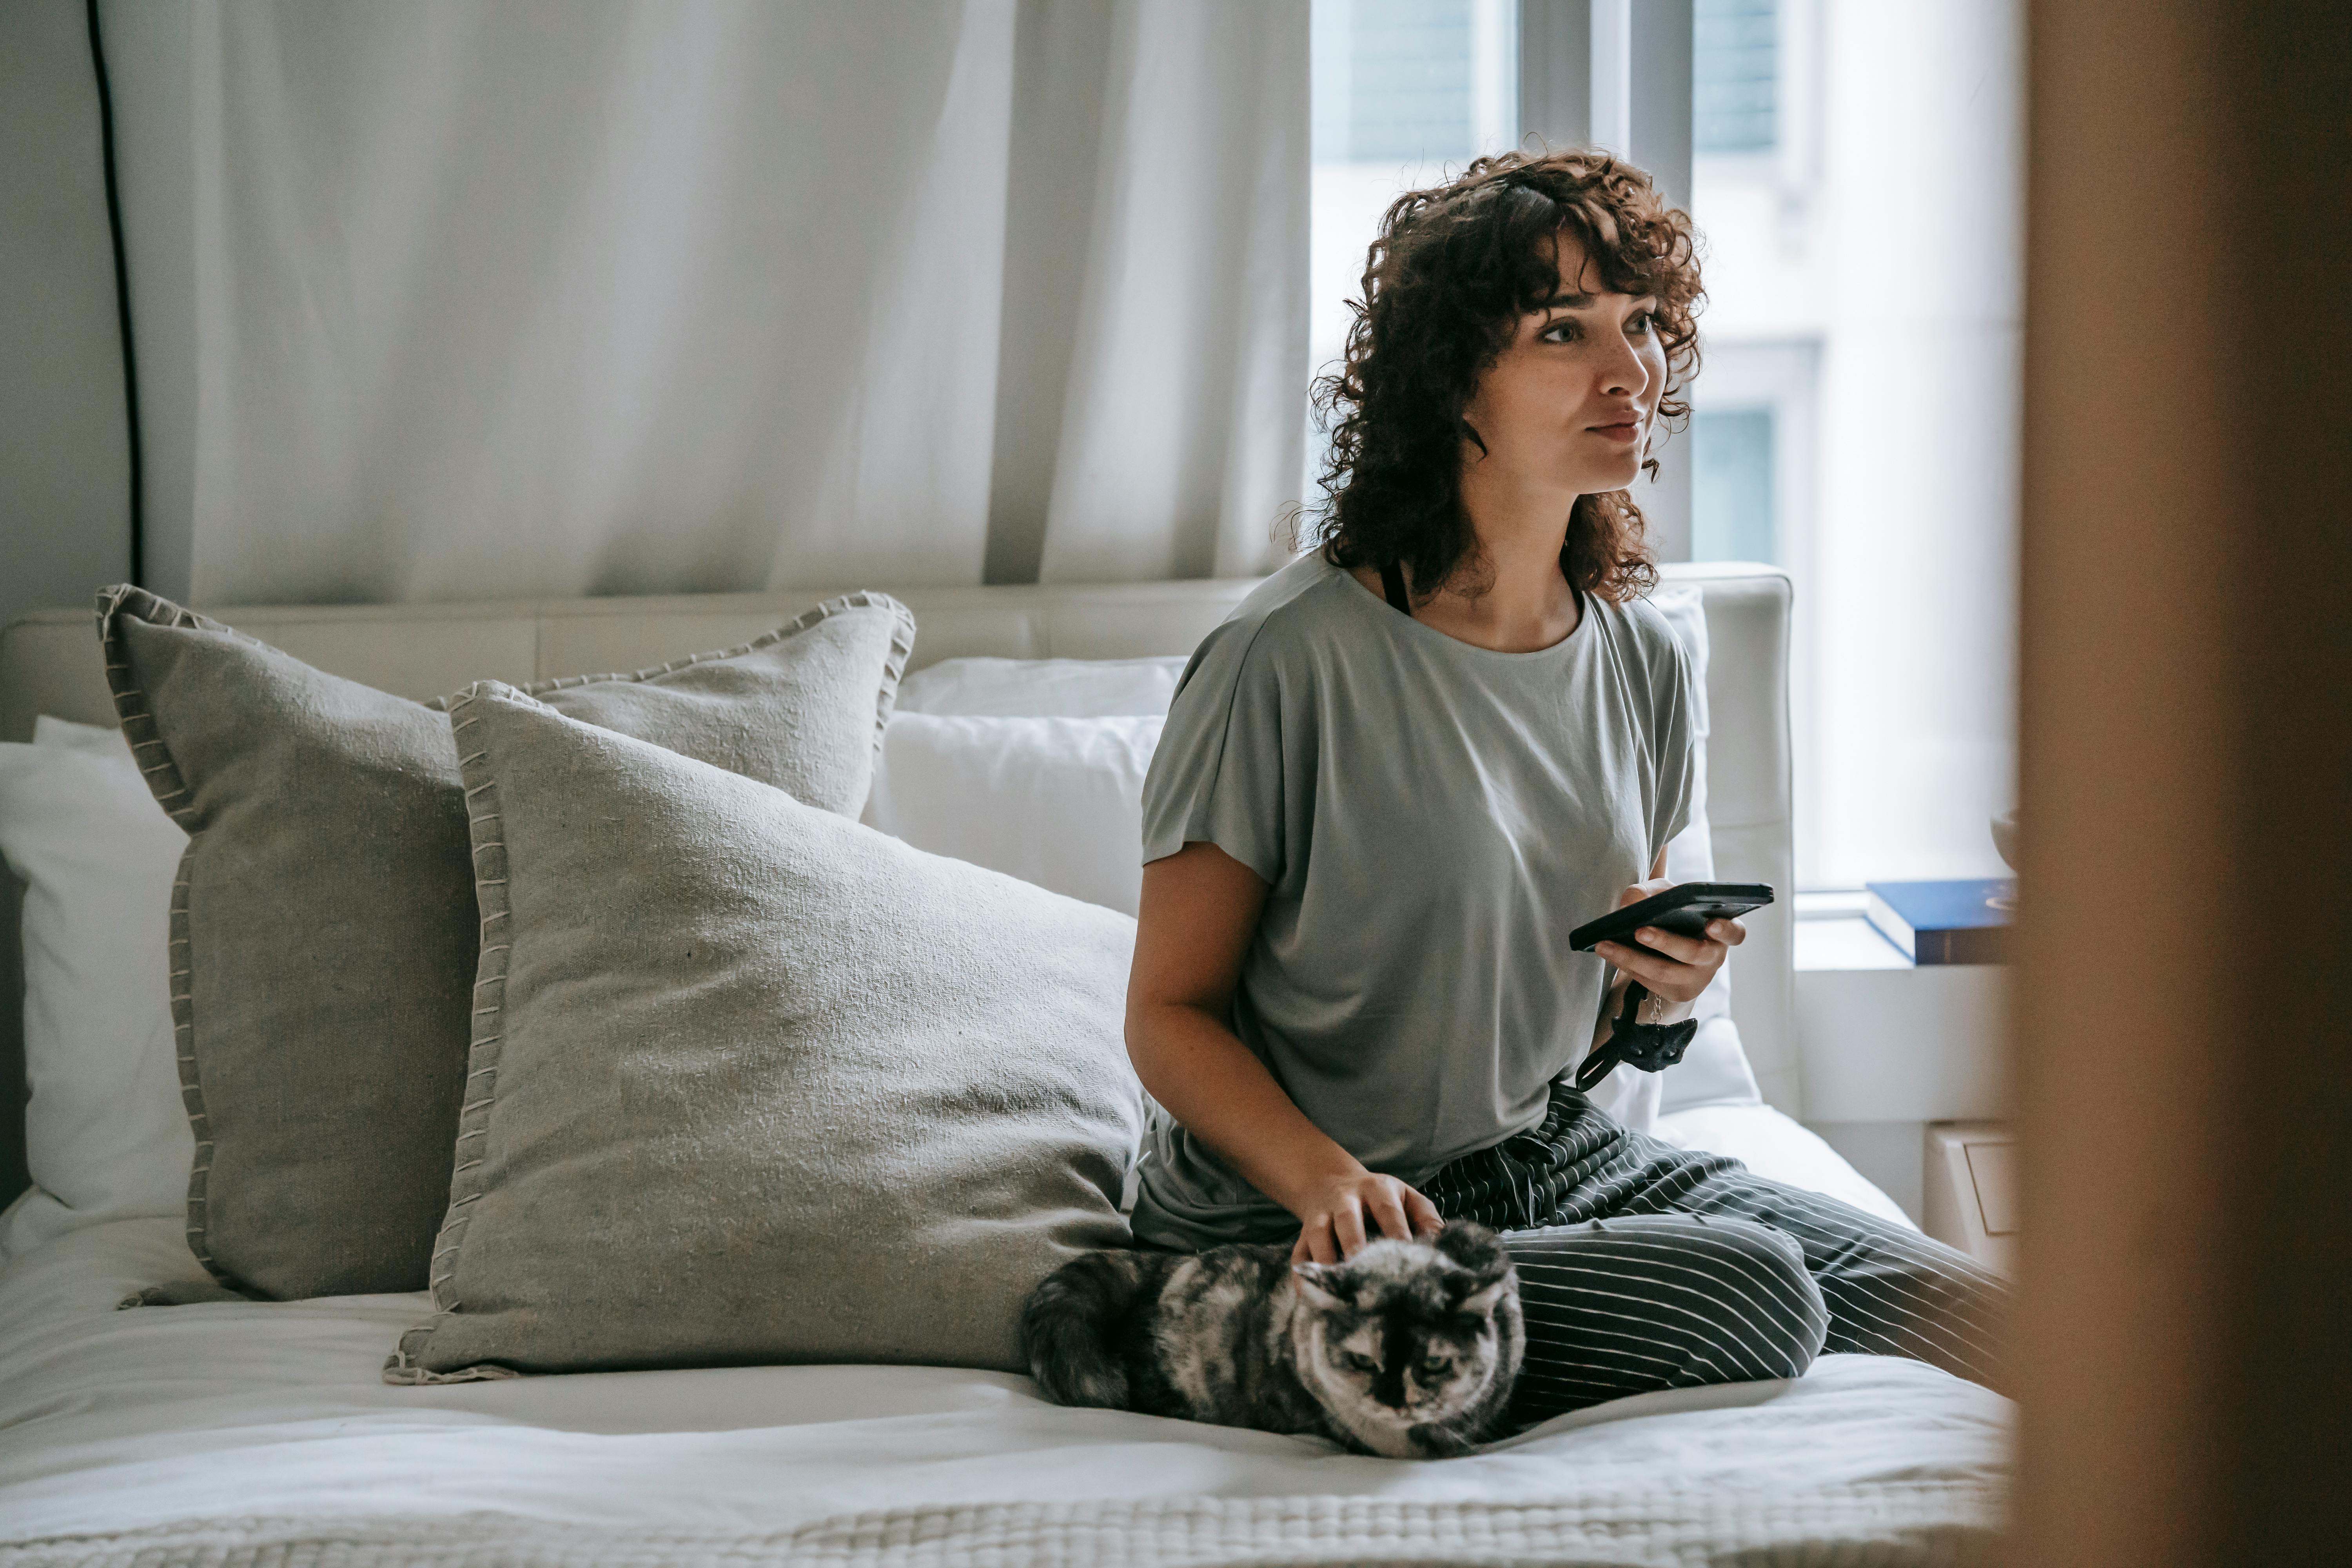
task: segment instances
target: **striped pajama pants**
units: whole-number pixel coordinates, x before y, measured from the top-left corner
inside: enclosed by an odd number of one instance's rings
[[[1999,1278],[1957,1250],[1823,1195],[1756,1177],[1731,1158],[1681,1150],[1620,1127],[1561,1081],[1539,1126],[1448,1164],[1421,1188],[1446,1218],[1471,1218],[1500,1232],[1517,1269],[1528,1344],[1514,1414],[1525,1424],[1631,1394],[1727,1382],[1798,1377],[1822,1351],[1909,1356],[1994,1388],[2002,1387],[1999,1344],[2008,1290]]]

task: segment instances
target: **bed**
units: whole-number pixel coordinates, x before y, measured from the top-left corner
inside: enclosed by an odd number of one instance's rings
[[[585,1373],[417,1387],[387,1386],[378,1366],[425,1300],[407,1293],[115,1310],[124,1295],[163,1280],[200,1279],[177,1218],[151,1213],[80,1226],[0,1262],[0,1563],[1946,1563],[1989,1552],[2005,1499],[2010,1407],[1990,1393],[1907,1361],[1830,1355],[1801,1380],[1646,1395],[1579,1412],[1461,1460],[1413,1464],[1355,1457],[1307,1440],[1049,1405],[1013,1374],[919,1366],[798,1365]],[[823,595],[219,611],[216,615],[324,669],[422,700],[487,676],[520,682],[569,670],[632,668],[743,640]],[[1710,848],[1717,875],[1790,885],[1786,579],[1765,567],[1669,567],[1669,587],[1695,590],[1708,641]],[[1759,920],[1733,972],[1728,1013],[1748,1065],[1671,1083],[1654,1121],[1658,1133],[1895,1216],[1901,1212],[1796,1121],[1788,924],[1778,914]],[[1242,581],[1097,587],[894,589],[919,623],[914,668],[961,658],[1110,660],[1181,655],[1249,589]],[[18,622],[0,640],[0,741],[26,740],[37,714],[100,725],[113,712],[86,612],[50,612]]]

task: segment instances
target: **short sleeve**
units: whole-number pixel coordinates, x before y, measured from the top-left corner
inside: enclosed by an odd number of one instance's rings
[[[1645,876],[1670,842],[1689,826],[1698,781],[1696,694],[1690,657],[1681,639],[1661,624],[1662,656],[1653,658],[1654,700],[1652,736],[1657,771],[1649,840],[1649,859],[1643,869]]]
[[[1260,636],[1265,623],[1254,620],[1222,625],[1202,643],[1179,686],[1146,779],[1142,805],[1142,861],[1147,864],[1177,853],[1187,842],[1210,841],[1273,886],[1281,884],[1289,867],[1286,840],[1286,765],[1283,681],[1271,651]]]

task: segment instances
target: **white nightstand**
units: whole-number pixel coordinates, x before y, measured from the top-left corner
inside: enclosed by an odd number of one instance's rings
[[[2004,1039],[2007,970],[1994,965],[1915,965],[1862,918],[1863,895],[1802,893],[1797,896],[1794,942],[1796,1006],[1802,1120],[1916,1218],[1926,1218],[1928,1173],[1921,1142],[1927,1123],[1993,1121],[2008,1111]]]
[[[1935,1122],[1927,1129],[1923,1228],[1932,1237],[1966,1252],[2003,1274],[2012,1270],[2018,1227],[2014,1136],[2006,1125],[1996,1122]]]

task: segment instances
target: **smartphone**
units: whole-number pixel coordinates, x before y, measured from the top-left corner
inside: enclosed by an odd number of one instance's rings
[[[1569,939],[1572,950],[1588,951],[1606,940],[1639,947],[1631,933],[1645,925],[1695,938],[1703,938],[1706,923],[1716,919],[1734,919],[1775,901],[1774,890],[1769,885],[1710,882],[1693,882],[1677,885],[1661,893],[1594,920],[1572,931]]]

